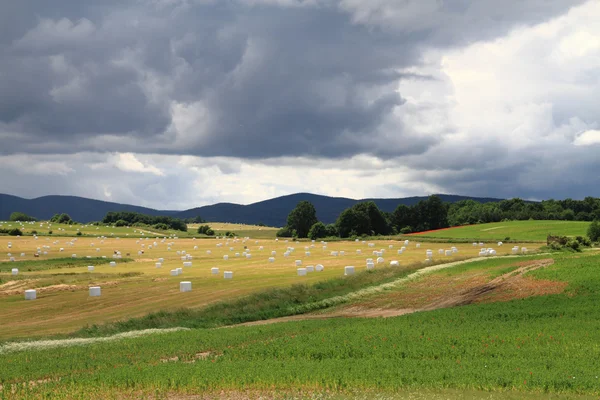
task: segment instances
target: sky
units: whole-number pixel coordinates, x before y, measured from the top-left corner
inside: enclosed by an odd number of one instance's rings
[[[73,195],[163,209],[184,209],[220,202],[247,204],[282,195],[303,192],[352,198],[401,197],[438,193],[542,200],[600,196],[600,1],[564,0],[58,0],[4,1],[0,2],[0,192],[30,198],[52,194]]]

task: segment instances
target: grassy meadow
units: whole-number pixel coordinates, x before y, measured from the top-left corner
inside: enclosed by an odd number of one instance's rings
[[[547,235],[578,236],[585,236],[590,223],[579,221],[529,221],[513,221],[473,225],[456,227],[408,235],[406,236],[414,240],[430,238],[441,239],[473,240],[496,241],[501,241],[505,240],[527,242],[546,242]]]

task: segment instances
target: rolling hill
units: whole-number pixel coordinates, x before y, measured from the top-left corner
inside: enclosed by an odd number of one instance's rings
[[[364,199],[358,200],[346,198],[331,197],[306,193],[299,193],[271,199],[247,205],[243,205],[231,203],[222,203],[190,209],[185,211],[159,210],[131,205],[115,203],[73,196],[46,196],[33,199],[26,199],[10,195],[0,194],[0,220],[7,220],[12,212],[19,211],[40,219],[48,219],[57,213],[67,213],[75,220],[81,222],[99,221],[110,211],[129,211],[152,215],[162,215],[180,218],[187,218],[199,216],[210,222],[226,222],[248,224],[263,224],[277,227],[285,225],[287,216],[299,201],[306,200],[311,202],[316,208],[318,218],[325,223],[333,223],[343,210],[359,202],[366,201],[374,201],[382,211],[392,212],[399,204],[412,205],[427,197],[414,197],[390,199]],[[481,198],[453,195],[438,195],[446,202],[454,202],[467,199],[471,199],[481,202],[498,201],[502,199]]]

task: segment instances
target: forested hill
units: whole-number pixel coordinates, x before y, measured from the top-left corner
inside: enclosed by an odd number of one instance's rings
[[[382,211],[393,212],[399,204],[413,205],[428,197],[414,197],[391,199],[366,199],[358,200],[346,198],[331,197],[304,193],[290,195],[279,197],[247,205],[242,205],[230,203],[223,203],[191,209],[184,211],[160,210],[130,205],[102,201],[73,196],[46,196],[33,199],[26,199],[0,193],[0,220],[7,220],[12,212],[18,211],[35,217],[39,219],[49,219],[55,214],[68,213],[73,220],[81,222],[101,221],[108,212],[115,211],[131,211],[153,216],[162,215],[185,219],[200,216],[208,222],[225,222],[255,224],[261,223],[271,226],[285,226],[287,216],[299,201],[306,200],[311,202],[315,206],[319,220],[325,223],[333,223],[344,209],[348,208],[357,203],[370,200],[375,202]],[[489,198],[480,198],[451,195],[439,195],[443,201],[453,203],[461,200],[470,199],[483,203],[500,200]]]
[[[381,211],[393,212],[399,204],[414,205],[427,198],[426,196],[389,199],[364,199],[358,200],[346,198],[324,196],[307,193],[298,193],[279,197],[247,205],[242,205],[227,203],[223,203],[191,209],[177,214],[176,216],[182,218],[189,218],[199,215],[207,221],[218,222],[230,222],[252,224],[262,223],[266,225],[280,227],[285,225],[288,214],[293,210],[300,201],[308,201],[314,205],[317,213],[317,218],[325,224],[334,223],[341,212],[359,202],[374,201]],[[453,195],[439,195],[442,201],[452,203],[463,200],[472,199],[478,202],[488,202],[499,201],[499,199],[470,197]]]

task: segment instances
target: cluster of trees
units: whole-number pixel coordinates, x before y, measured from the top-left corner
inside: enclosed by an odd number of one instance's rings
[[[50,220],[50,222],[55,223],[69,224],[70,225],[75,224],[75,223],[69,215],[65,213],[61,213],[63,214],[55,214]]]
[[[9,218],[9,221],[15,222],[17,221],[24,222],[37,221],[37,219],[24,213],[20,212],[12,212]]]
[[[20,229],[16,228],[12,228],[8,229],[0,228],[0,235],[20,236],[23,236],[23,232]]]
[[[198,232],[199,234],[203,234],[209,236],[213,236],[215,235],[215,231],[208,225],[201,225],[200,227],[199,225]]]
[[[294,237],[315,239],[335,236],[343,238],[365,236],[387,235],[411,232],[417,230],[425,230],[442,228],[448,226],[447,212],[449,207],[437,196],[430,196],[427,200],[423,200],[413,206],[400,205],[392,214],[380,210],[373,201],[358,203],[343,211],[338,218],[335,224],[326,225],[318,221],[314,207],[309,201],[302,201],[297,206],[288,216],[287,225],[276,233],[280,237]]]
[[[527,202],[521,199],[517,198],[497,202],[481,203],[471,200],[460,201],[450,205],[448,212],[448,221],[451,226],[480,223],[497,222],[505,220],[561,220],[592,221],[600,219],[600,198],[587,197],[582,200],[567,199],[563,200],[547,200],[539,202]]]
[[[153,216],[132,212],[108,212],[101,222],[105,224],[113,224],[116,226],[150,226],[156,229],[172,229],[187,232],[187,224],[183,220],[176,218],[165,216]]]
[[[498,202],[480,203],[473,200],[466,200],[453,203],[444,203],[439,196],[432,195],[412,206],[400,205],[391,213],[381,211],[373,201],[358,203],[342,212],[334,224],[327,225],[318,221],[314,207],[309,201],[301,201],[288,216],[287,225],[276,233],[280,237],[293,237],[314,239],[328,237],[339,237],[343,238],[364,236],[391,235],[402,233],[418,232],[462,225],[505,221],[506,220],[574,220],[589,221],[600,220],[600,199],[588,197],[581,201],[569,199],[563,200],[550,200],[539,202],[528,202],[517,198]],[[600,223],[593,223],[588,235],[593,242],[600,240]]]

